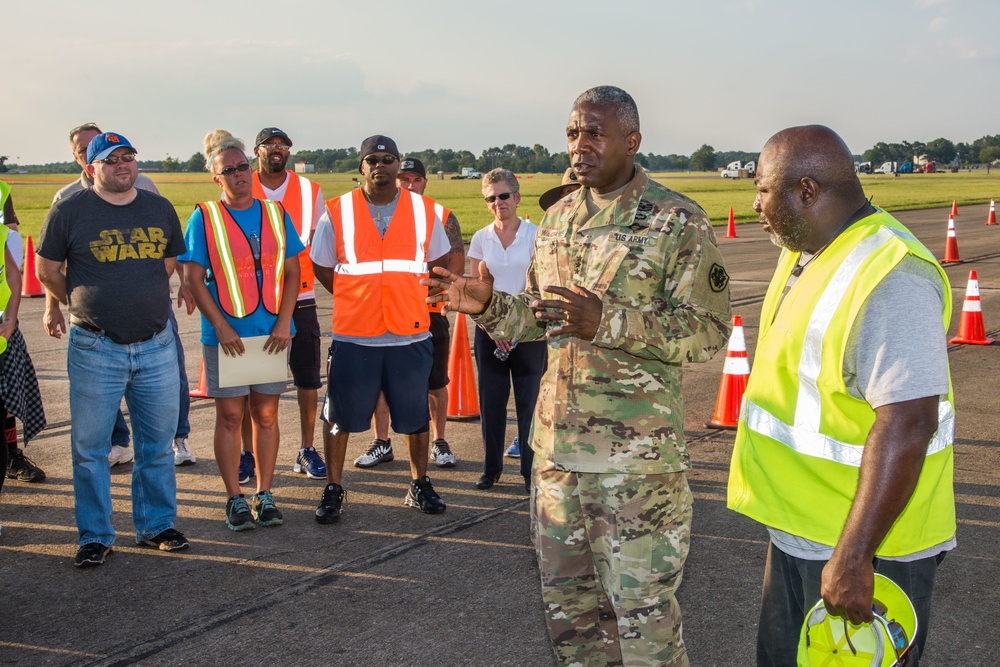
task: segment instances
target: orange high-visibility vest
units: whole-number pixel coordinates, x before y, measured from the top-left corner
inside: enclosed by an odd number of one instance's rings
[[[449,217],[452,213],[450,210],[435,202],[434,206],[435,214],[442,222],[442,226],[446,228],[446,224]],[[428,306],[429,312],[442,313],[444,305],[441,301],[440,303],[430,304]]]
[[[220,308],[230,317],[241,318],[254,312],[262,300],[266,311],[277,316],[281,300],[286,246],[283,209],[278,202],[261,200],[260,266],[262,281],[258,284],[257,267],[248,238],[222,202],[214,201],[198,203],[203,217],[209,258],[214,279],[216,283]]]
[[[349,336],[375,337],[390,332],[399,335],[417,334],[429,331],[429,316],[426,302],[427,288],[418,281],[427,274],[427,254],[435,218],[432,200],[406,190],[400,190],[399,199],[384,238],[380,236],[361,188],[356,188],[350,192],[327,201],[336,237],[336,253],[339,264],[335,269],[334,282],[333,334]]]
[[[314,293],[314,273],[309,251],[313,220],[315,215],[315,204],[319,195],[320,185],[290,171],[285,171],[288,175],[286,188],[281,203],[286,212],[288,212],[298,232],[306,250],[298,255],[300,267],[300,276],[299,295]],[[259,172],[254,171],[252,179],[253,197],[263,200],[266,198],[259,176]]]

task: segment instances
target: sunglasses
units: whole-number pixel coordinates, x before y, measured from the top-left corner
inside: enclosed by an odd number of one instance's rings
[[[291,146],[284,144],[262,144],[257,148],[263,148],[266,150],[270,150],[275,149],[281,151],[289,151]]]
[[[508,192],[495,195],[487,196],[484,198],[486,202],[492,204],[498,199],[504,201],[508,200],[512,195],[513,193]]]
[[[226,167],[220,170],[220,175],[227,176],[232,176],[236,171],[243,172],[247,172],[250,168],[250,163],[244,162],[234,167],[233,166]]]
[[[391,165],[398,159],[394,156],[390,155],[385,155],[380,157],[372,156],[366,157],[362,160],[370,166],[377,166],[380,162],[385,165]]]
[[[136,153],[126,153],[119,156],[111,155],[102,160],[95,160],[95,162],[101,162],[107,165],[114,165],[121,161],[127,163],[134,162],[136,159]]]

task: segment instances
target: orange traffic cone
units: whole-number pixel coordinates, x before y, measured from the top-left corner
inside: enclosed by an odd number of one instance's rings
[[[480,413],[474,372],[465,314],[457,312],[449,357],[449,378],[450,382],[447,418],[453,420],[468,420],[478,418]]]
[[[984,224],[989,225],[997,225],[995,204],[995,200],[991,199],[990,207],[987,222]]]
[[[993,343],[994,339],[986,338],[984,321],[982,312],[977,272],[973,269],[970,273],[957,336],[948,342],[952,343],[965,344],[988,345]]]
[[[958,246],[954,220],[950,215],[948,225],[945,255],[944,259],[940,260],[940,263],[961,263],[962,261],[959,256]]]
[[[750,370],[741,316],[735,315],[733,319],[733,330],[729,340],[723,374],[720,382],[715,410],[712,420],[706,423],[706,427],[720,429],[736,429],[738,422],[741,403],[746,387]]]
[[[207,381],[204,363],[204,357],[201,361],[199,383],[198,389],[190,390],[188,395],[192,398],[209,398],[207,391]]]
[[[950,215],[952,217],[958,217],[957,200],[953,200],[953,206]]]
[[[24,269],[24,273],[22,279],[22,291],[21,295],[27,297],[39,297],[44,296],[45,292],[36,274],[35,255],[33,244],[32,237],[28,235],[25,252],[25,257],[23,265]]]
[[[727,233],[725,238],[736,238],[737,236],[735,226],[735,222],[733,208],[730,206],[729,211],[728,226]]]
[[[530,222],[531,222],[530,215],[528,214],[526,214],[524,218],[525,221]]]

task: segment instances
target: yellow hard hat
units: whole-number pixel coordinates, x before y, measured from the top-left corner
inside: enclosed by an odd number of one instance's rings
[[[874,622],[854,625],[845,618],[829,615],[821,599],[807,614],[801,631],[797,654],[797,662],[800,667],[900,667],[906,664],[914,642],[918,625],[916,613],[911,602],[903,590],[889,578],[875,573],[873,604]]]

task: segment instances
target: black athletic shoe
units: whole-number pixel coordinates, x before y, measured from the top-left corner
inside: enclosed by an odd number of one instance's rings
[[[327,485],[324,489],[320,503],[315,512],[315,518],[317,523],[324,524],[329,524],[338,522],[342,513],[343,504],[346,494],[342,486],[332,483]]]
[[[74,567],[81,568],[95,567],[104,563],[106,557],[112,553],[112,547],[95,542],[86,544],[80,547],[74,559]]]
[[[446,504],[434,489],[429,478],[426,475],[421,478],[411,482],[411,486],[404,501],[407,506],[418,508],[421,512],[434,514],[444,512],[446,508]]]
[[[154,547],[164,551],[175,551],[184,550],[190,547],[189,542],[183,534],[173,528],[169,528],[151,538],[138,541],[139,545]]]
[[[37,466],[29,459],[24,455],[23,451],[19,447],[13,456],[10,457],[6,473],[6,478],[27,482],[42,482],[46,477],[44,471]]]
[[[283,521],[282,513],[275,506],[272,495],[270,491],[265,490],[251,496],[249,503],[251,512],[258,525],[266,527],[267,526],[281,525]]]
[[[240,494],[228,499],[226,507],[226,523],[230,530],[235,531],[239,531],[251,529],[255,527],[254,519],[249,506],[244,496]]]

